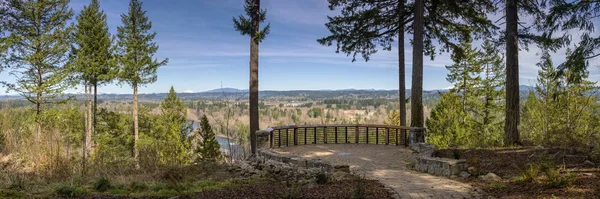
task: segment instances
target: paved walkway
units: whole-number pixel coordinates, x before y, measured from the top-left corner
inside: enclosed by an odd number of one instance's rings
[[[373,179],[377,179],[382,183],[394,189],[402,199],[429,198],[482,198],[483,196],[472,187],[470,185],[449,179],[409,170],[405,165],[414,161],[414,157],[412,151],[407,148],[397,146],[375,145],[335,144],[330,144],[326,145],[305,145],[289,147],[274,150],[283,154],[291,154],[307,158],[318,158],[329,161],[335,164],[343,164],[350,165],[351,170],[355,173]]]

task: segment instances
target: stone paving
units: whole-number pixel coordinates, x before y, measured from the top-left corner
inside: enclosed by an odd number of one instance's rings
[[[326,145],[304,145],[287,147],[274,150],[279,153],[296,155],[307,158],[318,158],[329,161],[335,164],[348,164],[353,172],[364,177],[378,180],[395,191],[400,198],[414,199],[417,198],[483,198],[483,195],[477,190],[467,184],[446,178],[431,175],[414,171],[407,168],[407,164],[411,164],[414,160],[414,156],[411,150],[407,148],[398,146],[354,144],[330,144]]]

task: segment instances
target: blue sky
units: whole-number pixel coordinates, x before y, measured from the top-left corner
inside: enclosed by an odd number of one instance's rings
[[[249,77],[249,37],[241,35],[233,29],[232,17],[237,16],[243,12],[243,0],[146,0],[143,7],[153,24],[153,30],[157,32],[155,41],[160,47],[156,55],[157,59],[169,58],[169,64],[158,69],[158,82],[139,89],[141,93],[167,92],[172,84],[178,92],[189,91],[199,92],[222,87],[247,89]],[[326,0],[262,0],[262,7],[267,9],[267,21],[271,23],[271,33],[260,45],[259,90],[290,90],[341,89],[349,88],[364,89],[398,89],[397,52],[395,48],[391,51],[380,51],[371,57],[369,63],[357,58],[357,62],[351,62],[351,57],[335,53],[335,47],[325,47],[317,43],[316,39],[327,36],[328,32],[324,25],[327,21],[326,15],[336,15],[337,11],[329,11]],[[450,84],[445,79],[447,72],[444,66],[452,64],[450,54],[437,55],[433,62],[426,57],[424,65],[424,90],[449,88]],[[533,85],[536,75],[539,49],[530,46],[530,51],[520,51],[520,84]],[[117,26],[121,25],[120,14],[127,12],[128,0],[100,0],[101,7],[106,13],[110,30],[114,35]],[[128,85],[112,84],[99,88],[99,93],[132,93]],[[410,88],[412,56],[411,47],[406,41],[407,87]],[[71,0],[71,6],[77,14],[89,0]],[[592,62],[591,79],[595,81],[600,80],[598,64]],[[564,57],[564,51],[559,51],[554,58],[556,63],[560,63]],[[6,73],[0,74],[0,79],[11,79]],[[68,92],[83,92],[79,87]]]

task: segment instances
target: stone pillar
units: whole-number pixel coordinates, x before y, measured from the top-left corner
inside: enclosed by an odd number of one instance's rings
[[[251,151],[253,155],[256,154],[256,150],[262,148],[269,148],[269,137],[270,133],[274,130],[272,128],[268,128],[266,129],[257,131],[251,134],[251,136],[255,136],[255,142],[252,142],[251,145]]]
[[[409,144],[420,143],[424,143],[425,141],[424,134],[425,128],[421,127],[410,127],[409,130]]]

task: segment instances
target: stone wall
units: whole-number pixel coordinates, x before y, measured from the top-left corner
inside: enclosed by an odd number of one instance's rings
[[[257,154],[257,158],[261,159],[261,161],[268,161],[268,160],[280,162],[290,164],[294,166],[299,167],[311,169],[318,169],[323,172],[327,174],[331,174],[337,171],[349,172],[349,165],[335,165],[327,161],[319,159],[309,159],[296,156],[277,153],[272,151],[268,149],[258,149]]]
[[[416,152],[417,154],[415,165],[415,170],[428,173],[435,175],[449,177],[455,177],[460,175],[462,171],[467,170],[468,166],[465,159],[458,159],[443,158],[433,157],[433,153],[435,152],[435,147],[429,144],[425,143],[416,143],[410,145],[410,148]]]

